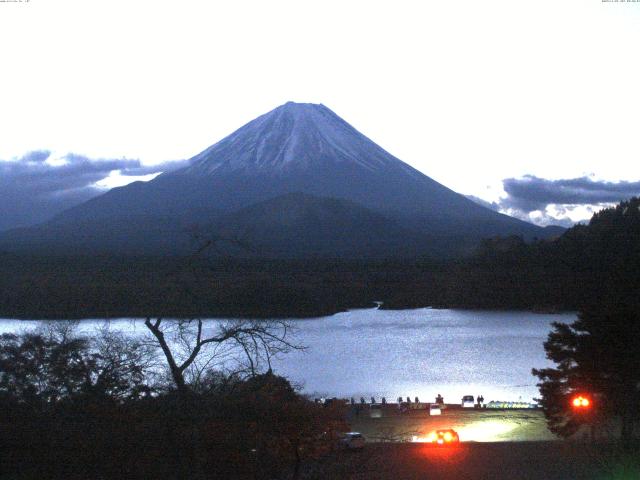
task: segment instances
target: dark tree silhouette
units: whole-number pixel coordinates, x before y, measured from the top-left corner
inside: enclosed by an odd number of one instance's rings
[[[640,294],[640,198],[633,198],[618,205],[595,214],[588,225],[574,227],[561,238],[558,245],[563,261],[570,265],[581,291],[579,320],[570,325],[556,324],[545,345],[547,357],[556,363],[558,367],[532,371],[542,380],[539,385],[544,409],[551,430],[565,437],[573,434],[582,423],[591,423],[600,420],[616,418],[621,422],[621,437],[626,438],[632,437],[640,416]],[[594,404],[589,415],[571,410],[570,395],[581,391],[593,394]]]
[[[291,328],[287,321],[275,320],[241,320],[212,321],[205,323],[202,318],[170,320],[146,318],[145,325],[153,335],[163,353],[176,389],[179,393],[185,393],[190,390],[189,383],[196,386],[203,373],[212,370],[231,370],[235,373],[247,373],[250,377],[262,371],[271,369],[271,360],[275,355],[302,348],[289,340],[288,335]]]
[[[240,419],[237,424],[238,436],[248,438],[247,449],[254,453],[257,469],[254,474],[254,478],[299,478],[301,464],[303,460],[320,456],[335,447],[338,434],[347,430],[345,404],[337,401],[327,405],[317,404],[298,394],[286,379],[268,372],[253,377],[239,384],[234,393],[234,404],[231,409],[237,411]],[[286,475],[287,470],[291,471],[291,476]]]
[[[241,319],[204,322],[202,318],[195,318],[170,320],[147,317],[144,324],[155,338],[165,358],[172,379],[177,391],[182,394],[197,386],[202,376],[212,370],[226,370],[233,375],[245,373],[254,376],[262,371],[271,370],[271,360],[273,356],[303,347],[293,344],[288,337],[292,328],[288,322],[280,320],[251,320]],[[170,274],[177,279],[177,283],[196,304],[200,301],[199,296],[208,289],[207,277],[198,266],[204,255],[211,251],[217,254],[221,253],[220,248],[232,247],[247,250],[251,248],[240,240],[208,235],[204,235],[196,228],[190,232],[194,245],[199,245],[192,256],[187,258],[185,264]]]
[[[571,436],[583,424],[602,420],[619,418],[622,426],[621,436],[626,439],[630,438],[640,417],[640,352],[640,314],[623,303],[601,304],[597,307],[593,307],[580,313],[578,320],[570,325],[555,323],[553,330],[544,346],[548,357],[556,363],[557,367],[532,371],[540,378],[541,401],[551,430],[563,436]],[[571,407],[571,396],[587,392],[593,399],[593,407],[586,413],[577,411]]]
[[[117,402],[139,397],[149,392],[145,377],[148,367],[148,351],[136,341],[106,330],[99,332],[93,340],[75,334],[69,330],[45,333],[7,334],[0,335],[0,394],[4,399],[23,404],[35,411],[51,408],[61,401],[83,397]]]

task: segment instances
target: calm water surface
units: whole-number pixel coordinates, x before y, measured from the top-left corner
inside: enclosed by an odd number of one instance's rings
[[[422,309],[395,311],[365,309],[349,311],[326,317],[295,321],[294,342],[308,346],[307,351],[291,353],[274,362],[274,370],[302,386],[305,392],[319,396],[359,397],[384,396],[393,402],[400,395],[430,401],[440,392],[448,402],[457,402],[464,394],[483,395],[486,400],[530,400],[539,395],[530,369],[552,365],[545,357],[543,343],[554,321],[569,323],[575,319],[575,314],[537,314],[526,312],[500,312]],[[0,319],[0,333],[37,328],[43,322]],[[110,321],[111,326],[135,334],[147,335],[141,320],[121,319]],[[84,320],[80,329],[88,331],[103,324],[102,320]]]

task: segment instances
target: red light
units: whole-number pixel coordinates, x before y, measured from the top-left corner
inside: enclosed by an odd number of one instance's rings
[[[573,398],[571,403],[574,408],[581,409],[590,407],[591,402],[590,402],[589,398],[588,398],[584,396],[580,395],[578,396]]]

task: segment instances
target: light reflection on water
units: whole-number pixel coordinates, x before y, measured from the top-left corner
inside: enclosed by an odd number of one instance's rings
[[[543,345],[553,321],[570,322],[576,318],[574,314],[546,315],[524,312],[500,312],[422,309],[391,311],[369,309],[352,311],[300,323],[298,338],[310,348],[305,353],[297,352],[286,357],[277,366],[290,378],[303,380],[306,391],[346,397],[375,397],[379,401],[382,395],[392,402],[399,396],[419,397],[423,401],[432,401],[439,392],[447,402],[457,402],[464,394],[483,395],[486,400],[531,400],[539,395],[530,369],[551,365],[545,357]]]
[[[382,396],[393,402],[399,396],[419,397],[421,401],[432,401],[440,392],[448,403],[458,402],[463,395],[483,395],[485,400],[530,401],[539,394],[530,369],[548,366],[542,345],[553,321],[570,322],[576,318],[574,314],[537,314],[526,312],[500,312],[422,309],[394,311],[366,309],[346,312],[327,317],[295,321],[294,342],[307,346],[306,352],[293,352],[274,362],[274,371],[302,385],[305,392],[317,395],[347,397],[375,397],[379,401]],[[111,320],[112,328],[142,335],[148,334],[141,320]],[[0,333],[34,328],[39,322],[0,319]],[[102,324],[102,320],[84,320],[80,330],[89,331]]]

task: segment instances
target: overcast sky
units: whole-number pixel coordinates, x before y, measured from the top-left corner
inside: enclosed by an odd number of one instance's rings
[[[123,184],[149,165],[189,158],[255,117],[289,100],[324,104],[392,154],[454,190],[492,203],[494,207],[545,224],[550,214],[564,221],[589,216],[590,207],[640,193],[640,87],[640,3],[593,0],[477,1],[226,1],[24,0],[20,3],[0,2],[0,159],[14,163],[1,174],[25,173],[14,162],[29,162],[29,151],[48,151],[46,162],[53,171],[75,159],[142,162],[125,164],[126,176],[104,181],[100,185]],[[85,178],[95,182],[95,172]]]

